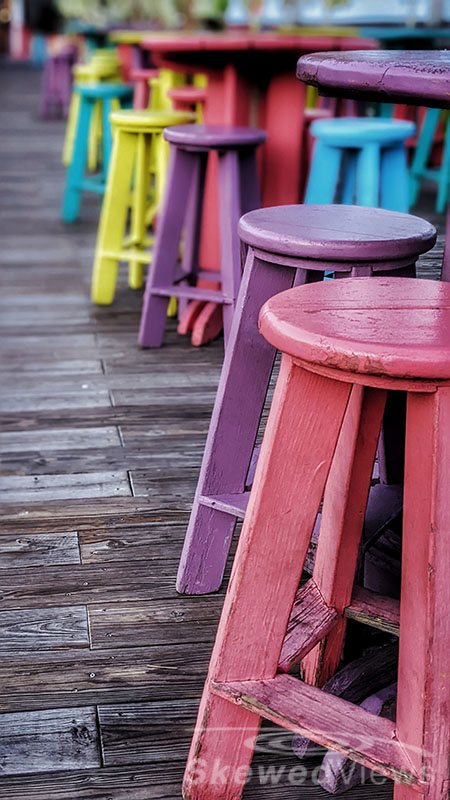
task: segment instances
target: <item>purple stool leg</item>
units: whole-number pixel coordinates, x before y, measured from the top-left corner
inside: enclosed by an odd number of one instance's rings
[[[229,151],[219,155],[219,217],[220,239],[221,284],[224,295],[232,300],[230,305],[224,304],[222,309],[224,328],[225,349],[227,347],[241,278],[240,242],[237,232],[238,223],[241,216],[241,191],[239,155],[237,151]]]
[[[189,276],[189,281],[194,284],[198,269],[198,265],[200,241],[202,212],[204,194],[206,171],[208,156],[207,152],[199,152],[195,168],[195,173],[189,196],[186,214],[184,240],[182,262],[182,273]],[[178,318],[181,318],[187,306],[188,302],[188,298],[179,298],[178,303]]]
[[[198,154],[188,152],[176,147],[171,146],[168,175],[163,206],[158,225],[152,262],[150,266],[146,284],[139,334],[139,343],[145,347],[157,347],[161,346],[165,326],[167,309],[170,296],[170,286],[175,278],[182,227],[186,214],[186,198],[189,194],[195,175]],[[161,289],[167,290],[165,294],[159,293]]]
[[[295,269],[272,265],[254,257],[253,250],[249,250],[212,416],[199,479],[179,567],[176,587],[178,591],[192,594],[214,592],[220,587],[236,518],[243,517],[248,496],[244,492],[254,445],[276,352],[258,333],[257,319],[260,308],[267,299],[279,292],[291,287],[295,276]],[[220,509],[228,506],[227,512]]]

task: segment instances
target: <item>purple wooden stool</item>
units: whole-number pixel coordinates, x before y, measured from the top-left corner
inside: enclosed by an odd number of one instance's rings
[[[68,117],[72,91],[72,68],[77,59],[77,50],[75,46],[69,45],[59,52],[46,58],[43,72],[41,94],[41,119]]]
[[[240,215],[261,205],[256,168],[256,148],[267,139],[264,131],[243,127],[190,124],[166,128],[164,136],[171,145],[169,169],[162,211],[158,223],[153,258],[147,280],[138,342],[145,347],[159,347],[162,342],[169,299],[175,297],[185,300],[198,300],[223,304],[224,335],[227,342],[241,279],[240,249],[237,228]],[[197,265],[206,169],[208,156],[213,151],[217,152],[219,165],[220,261],[220,272],[200,271]],[[206,289],[195,286],[198,278],[221,282],[221,289]],[[181,270],[178,264],[179,249],[183,224],[184,228],[184,244]]]
[[[433,247],[436,237],[435,227],[420,218],[402,213],[366,207],[335,205],[269,207],[248,213],[239,221],[239,235],[248,248],[245,268],[210,425],[199,478],[178,572],[177,590],[191,595],[216,591],[220,586],[236,519],[244,519],[251,482],[252,455],[276,353],[274,349],[258,332],[257,321],[260,308],[268,298],[292,286],[322,280],[325,271],[333,270],[336,277],[381,275],[414,276],[417,256]]]

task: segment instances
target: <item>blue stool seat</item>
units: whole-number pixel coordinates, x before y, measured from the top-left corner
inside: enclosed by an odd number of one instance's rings
[[[75,87],[75,91],[80,97],[80,103],[72,157],[67,172],[62,208],[62,219],[67,222],[74,222],[79,215],[82,191],[89,191],[104,195],[109,161],[112,147],[112,135],[109,117],[111,112],[121,106],[125,107],[131,106],[133,87],[124,84],[108,83],[98,83],[94,84],[80,84]],[[89,177],[86,176],[89,134],[92,117],[96,106],[100,106],[102,126],[102,164],[100,173]]]
[[[311,126],[311,133],[317,138],[304,202],[310,204],[335,203],[352,204],[385,208],[394,211],[408,212],[408,173],[405,141],[415,133],[415,126],[412,122],[375,118],[340,118],[315,121]]]

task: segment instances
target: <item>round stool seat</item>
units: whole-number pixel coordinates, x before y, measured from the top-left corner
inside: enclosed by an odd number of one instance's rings
[[[368,278],[351,278],[341,281],[326,281],[293,288],[275,295],[263,305],[259,318],[260,332],[273,346],[295,358],[318,365],[352,373],[408,379],[450,380],[450,285],[439,281],[372,277]]]
[[[392,257],[399,258],[415,257],[431,248],[436,239],[436,231],[433,225],[416,216],[377,208],[341,205],[290,205],[258,209],[245,214],[239,221],[238,230],[240,238],[246,243],[259,249],[293,257],[341,261],[386,260]]]
[[[160,111],[146,110],[131,110],[126,109],[113,112],[110,116],[110,121],[114,126],[131,132],[159,130],[168,126],[188,122],[196,117],[192,112],[165,110]]]
[[[158,77],[158,69],[152,68],[154,69],[146,68],[136,68],[131,71],[130,76],[132,80],[147,80],[151,78],[155,78]]]
[[[374,119],[366,118],[334,118],[323,120],[317,120],[312,123],[311,128],[312,135],[319,138],[326,144],[339,147],[359,148],[368,143],[377,143],[381,145],[390,145],[397,142],[401,142],[415,134],[415,124],[411,122],[379,118]]]
[[[102,99],[123,98],[131,96],[133,90],[132,86],[124,84],[108,83],[96,83],[94,84],[78,85],[74,87],[74,91],[87,98],[96,99]]]
[[[80,81],[84,81],[101,80],[102,78],[119,77],[119,73],[117,65],[107,61],[103,62],[99,61],[95,63],[85,64],[75,64],[72,69],[75,80]]]
[[[207,91],[206,88],[192,86],[184,86],[171,89],[167,91],[167,96],[174,101],[184,102],[194,104],[194,103],[203,102],[206,98]]]
[[[209,125],[194,124],[190,125],[182,125],[168,129],[163,133],[166,140],[181,147],[185,146],[191,149],[225,149],[257,146],[266,140],[266,132],[258,129],[244,127],[220,125]]]

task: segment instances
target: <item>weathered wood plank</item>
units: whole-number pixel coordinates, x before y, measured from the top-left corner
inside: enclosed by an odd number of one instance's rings
[[[27,395],[22,392],[16,393],[2,392],[0,395],[0,413],[13,411],[16,413],[30,411],[65,409],[92,408],[105,408],[111,405],[110,395],[107,390],[86,391],[76,395],[72,392],[64,392],[51,394],[45,389],[41,389]]]
[[[73,607],[7,611],[0,612],[0,651],[5,650],[9,652],[16,648],[21,651],[27,650],[36,652],[42,649],[51,649],[89,647],[89,637],[87,612],[85,606],[71,606]]]
[[[51,566],[67,564],[79,564],[81,560],[77,533],[73,531],[62,533],[55,533],[12,535],[0,530],[0,570],[15,567],[22,568],[36,566]]]
[[[126,601],[132,598],[136,601],[176,597],[175,582],[177,562],[161,559],[147,562],[113,562],[109,564],[94,564],[72,565],[69,570],[66,566],[48,567],[44,570],[38,567],[29,567],[25,569],[6,569],[1,572],[2,582],[0,590],[0,610],[48,607],[59,605],[65,605]]]
[[[212,643],[200,643],[192,642],[146,647],[133,647],[94,651],[84,648],[67,650],[30,652],[23,650],[0,651],[0,712],[97,704],[120,703],[200,697],[208,665]]]
[[[119,705],[99,706],[98,713],[103,762],[106,767],[160,761],[186,760],[198,710],[199,699],[185,699],[172,701]]]
[[[66,475],[18,476],[0,477],[0,501],[4,503],[33,503],[54,500],[125,496],[131,494],[127,472],[97,472],[93,473]]]
[[[183,642],[211,642],[214,638],[223,602],[223,595],[213,597],[181,597],[174,599],[168,598],[138,603],[132,602],[93,606],[88,607],[91,649],[132,646],[138,644],[143,646],[168,643],[172,641]]]
[[[57,710],[39,711],[2,715],[0,730],[0,772],[4,775],[15,775],[33,772],[45,772],[51,769],[70,770],[82,768],[87,769],[100,766],[100,759],[96,716],[94,708],[87,707],[75,710],[70,708]]]
[[[312,578],[302,587],[298,590],[291,613],[280,657],[279,666],[279,671],[286,672],[308,652],[331,630],[338,617],[334,608],[328,607]]]
[[[40,377],[46,377],[54,375],[81,374],[102,374],[102,362],[98,359],[92,358],[90,359],[56,360],[45,361],[38,358],[30,359],[25,355],[21,354],[22,355],[3,363],[4,370],[0,365],[0,370],[4,381],[9,383],[10,379],[19,375],[34,375],[39,374]]]
[[[82,562],[86,564],[116,561],[132,561],[144,559],[165,558],[176,560],[180,555],[186,529],[186,524],[177,525],[172,523],[154,523],[149,521],[146,525],[116,528],[107,524],[99,530],[88,530],[79,532],[79,542]]]
[[[26,431],[0,432],[0,454],[21,453],[19,454],[47,451],[72,450],[121,446],[120,436],[116,427],[104,427],[80,428],[76,429],[62,428],[38,431]]]

